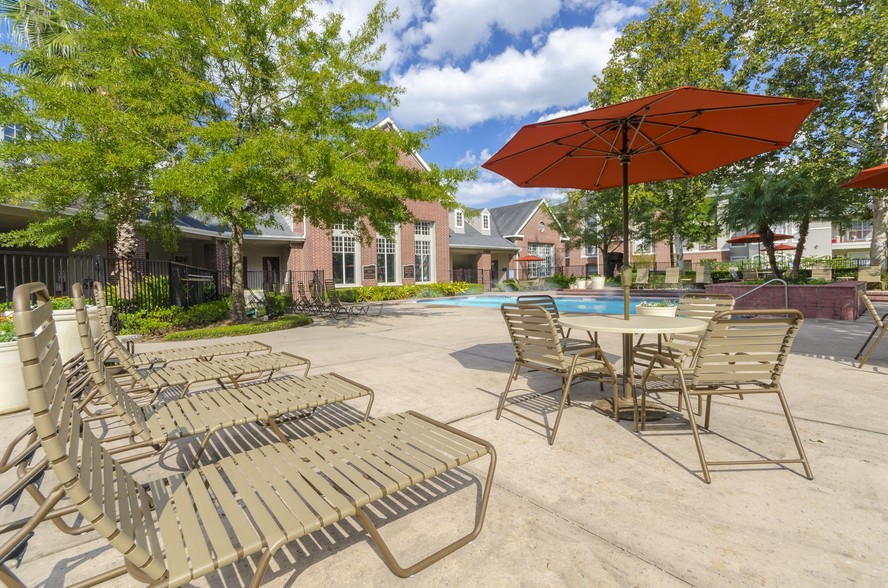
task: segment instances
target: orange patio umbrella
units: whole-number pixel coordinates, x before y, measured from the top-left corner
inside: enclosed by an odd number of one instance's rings
[[[637,183],[691,177],[745,158],[788,146],[803,122],[818,104],[818,100],[764,96],[689,87],[681,87],[654,95],[522,127],[507,143],[482,166],[509,179],[519,186],[596,190],[623,186],[623,243],[629,242],[628,185]],[[624,282],[624,317],[629,318],[629,284]],[[630,263],[628,247],[624,247],[624,266]]]
[[[862,170],[851,180],[840,187],[844,188],[888,188],[888,163],[878,166]]]
[[[726,240],[727,243],[734,244],[746,244],[763,242],[762,236],[758,233],[750,233],[750,234],[733,237]],[[777,241],[784,240],[793,239],[793,235],[775,233],[773,236],[773,240]]]

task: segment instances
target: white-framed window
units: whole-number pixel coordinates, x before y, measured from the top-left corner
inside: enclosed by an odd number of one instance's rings
[[[12,141],[16,139],[20,134],[20,129],[19,125],[8,125],[3,128],[2,141]]]
[[[459,229],[464,228],[464,216],[463,211],[459,210],[455,210],[455,227]]]
[[[490,229],[490,215],[487,213],[482,213],[482,218],[481,216],[482,224],[482,230],[489,231]]]
[[[871,241],[873,230],[872,225],[872,221],[864,220],[852,221],[847,234],[847,241]]]
[[[415,269],[415,279],[416,283],[429,283],[434,281],[434,249],[433,245],[434,239],[434,226],[432,222],[428,221],[418,221],[414,224],[415,230],[415,257],[414,261]]]
[[[586,245],[584,248],[584,257],[590,258],[591,257],[597,257],[599,250],[597,246],[591,245]]]
[[[655,252],[653,240],[650,238],[643,238],[635,241],[634,246],[634,253],[641,254],[650,254]]]
[[[538,225],[538,231],[541,233],[545,231],[545,223],[541,221],[540,221]]]
[[[377,279],[380,284],[390,283],[396,283],[399,281],[398,250],[398,245],[397,238],[398,230],[396,226],[394,229],[395,234],[394,238],[387,238],[377,234],[376,246],[377,252]]]
[[[334,283],[338,285],[352,285],[356,284],[358,259],[355,243],[355,238],[350,235],[334,235],[332,239],[333,273]]]
[[[527,263],[528,278],[531,279],[541,277],[548,277],[553,275],[554,263],[554,245],[542,243],[528,243],[528,255],[540,257],[544,261]]]

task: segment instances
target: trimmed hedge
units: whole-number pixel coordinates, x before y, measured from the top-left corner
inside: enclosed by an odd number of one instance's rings
[[[400,300],[414,298],[430,298],[448,296],[454,296],[468,292],[473,285],[464,282],[455,282],[451,283],[439,283],[416,285],[388,286],[372,286],[337,289],[337,295],[342,302],[377,302],[389,300]]]
[[[230,311],[230,298],[226,298],[196,305],[186,309],[175,307],[158,308],[151,310],[139,310],[129,313],[121,313],[117,315],[121,326],[120,333],[125,334],[138,333],[150,336],[161,335],[173,329],[203,325],[226,319]]]
[[[250,335],[289,329],[304,326],[312,323],[312,319],[304,315],[293,315],[267,321],[258,321],[246,323],[173,332],[164,336],[163,341],[180,341],[215,338],[230,336]]]

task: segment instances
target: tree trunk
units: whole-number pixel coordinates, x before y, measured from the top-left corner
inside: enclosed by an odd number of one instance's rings
[[[244,293],[243,241],[244,237],[243,232],[243,227],[236,223],[232,223],[231,232],[231,254],[232,258],[231,263],[232,280],[231,289],[231,305],[230,320],[237,322],[243,322],[246,318],[246,313]]]
[[[888,248],[888,197],[880,196],[876,193],[873,204],[873,232],[871,242],[870,258],[872,266],[878,265],[884,272],[886,269],[886,248]],[[874,76],[873,84],[875,88],[875,110],[882,115],[881,120],[888,120],[888,65],[886,65],[879,75]],[[884,139],[888,139],[888,122],[882,124],[883,146]],[[882,160],[887,162],[888,154],[883,151]]]
[[[135,226],[131,223],[121,223],[117,229],[116,240],[114,244],[114,253],[116,258],[113,273],[117,283],[117,294],[120,299],[132,299],[135,295],[133,268],[133,258],[135,254],[136,244]]]
[[[675,252],[674,259],[672,260],[673,266],[678,268],[683,269],[683,253],[684,255],[683,246],[683,241],[680,234],[676,231],[673,237],[674,250]]]
[[[805,217],[800,222],[798,227],[799,233],[799,237],[789,277],[798,277],[801,262],[806,242],[810,227],[810,217]]]
[[[766,250],[771,270],[774,275],[779,278],[782,277],[781,271],[777,264],[776,256],[774,248],[774,233],[770,226],[766,226],[760,229],[761,241]]]

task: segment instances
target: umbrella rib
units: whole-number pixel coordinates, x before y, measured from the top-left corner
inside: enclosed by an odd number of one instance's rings
[[[665,136],[669,132],[682,128],[693,132],[693,135],[671,139],[661,144],[661,146],[685,139],[696,134],[704,133],[759,142],[774,145],[780,145],[784,143],[768,139],[735,133],[731,133],[706,129],[698,127],[678,126],[648,120],[647,125],[656,125],[670,129],[659,137]]]

